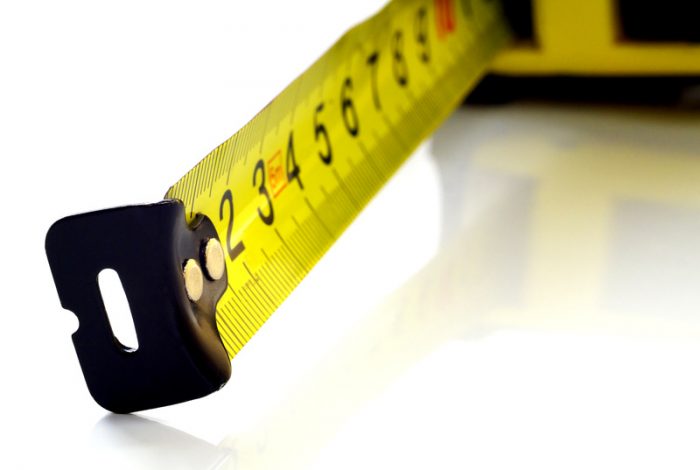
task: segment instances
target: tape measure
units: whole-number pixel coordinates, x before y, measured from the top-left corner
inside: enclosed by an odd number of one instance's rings
[[[510,36],[498,2],[486,0],[407,0],[391,2],[373,17],[347,32],[339,41],[236,134],[219,146],[166,192],[164,203],[103,211],[70,217],[54,224],[47,237],[47,252],[63,306],[78,314],[81,326],[73,337],[90,392],[101,405],[113,411],[127,412],[179,402],[205,395],[221,387],[230,374],[230,361],[244,346],[412,151],[457,107],[486,70],[494,55],[506,45]],[[95,280],[98,272],[109,267],[119,272],[132,312],[140,346],[136,352],[122,346],[112,335]]]

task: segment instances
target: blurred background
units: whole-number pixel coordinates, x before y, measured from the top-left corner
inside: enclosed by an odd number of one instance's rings
[[[613,86],[614,93],[571,94],[572,85],[531,85],[493,105],[493,78],[414,154],[287,301],[234,360],[232,378],[224,390],[198,401],[128,416],[110,415],[89,397],[70,339],[78,321],[60,307],[43,250],[44,233],[55,219],[78,212],[160,199],[168,187],[212,148],[231,135],[351,26],[383,6],[381,0],[332,3],[312,0],[270,5],[251,2],[123,2],[117,5],[73,0],[59,3],[37,0],[0,6],[0,124],[2,128],[0,190],[5,209],[1,235],[6,248],[0,277],[7,321],[1,330],[3,468],[12,468],[420,468],[621,468],[698,468],[697,442],[700,435],[700,383],[695,370],[700,357],[700,119],[694,82],[672,87],[657,81]]]

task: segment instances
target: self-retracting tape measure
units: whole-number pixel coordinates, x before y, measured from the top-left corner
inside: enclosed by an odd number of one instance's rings
[[[352,29],[236,134],[219,146],[171,188],[162,203],[105,210],[61,219],[50,230],[45,244],[62,305],[77,314],[81,326],[72,336],[90,392],[100,405],[115,412],[128,412],[176,403],[210,394],[225,384],[231,374],[231,361],[411,152],[454,110],[483,74],[495,54],[508,42],[509,32],[497,1],[481,0],[395,0],[370,19]],[[134,351],[120,344],[111,330],[97,282],[98,273],[109,268],[118,272],[128,299],[140,347]]]

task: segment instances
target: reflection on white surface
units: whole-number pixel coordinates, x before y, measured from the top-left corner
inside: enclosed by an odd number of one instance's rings
[[[116,415],[108,414],[94,426],[90,441],[91,452],[86,456],[89,464],[94,468],[102,468],[106,465],[110,468],[149,469],[153,468],[186,469],[198,468],[202,469],[217,468],[230,457],[230,452],[190,435],[160,423],[133,415]]]
[[[700,458],[695,452],[700,418],[700,382],[696,381],[700,330],[700,117],[678,111],[522,106],[461,110],[434,136],[430,149],[441,176],[443,240],[438,255],[376,309],[362,318],[321,358],[302,381],[288,385],[283,400],[249,427],[238,429],[215,446],[150,420],[108,418],[96,428],[128,463],[132,457],[147,462],[150,468],[169,468],[179,458],[200,468],[508,468],[537,465],[541,468],[669,468],[696,467]],[[147,455],[129,438],[152,444]],[[390,217],[382,227],[370,226],[366,231],[393,229]],[[234,422],[237,417],[221,410],[220,420]],[[419,244],[421,235],[403,234]],[[413,221],[419,234],[421,216]]]

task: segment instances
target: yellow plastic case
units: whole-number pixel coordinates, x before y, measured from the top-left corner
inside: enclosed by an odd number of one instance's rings
[[[532,15],[532,37],[521,41],[514,47],[500,54],[492,68],[493,72],[505,75],[593,75],[610,76],[671,75],[700,76],[700,2],[673,0],[650,2],[646,0],[532,0],[530,7]],[[518,14],[526,8],[522,0],[512,0]]]

